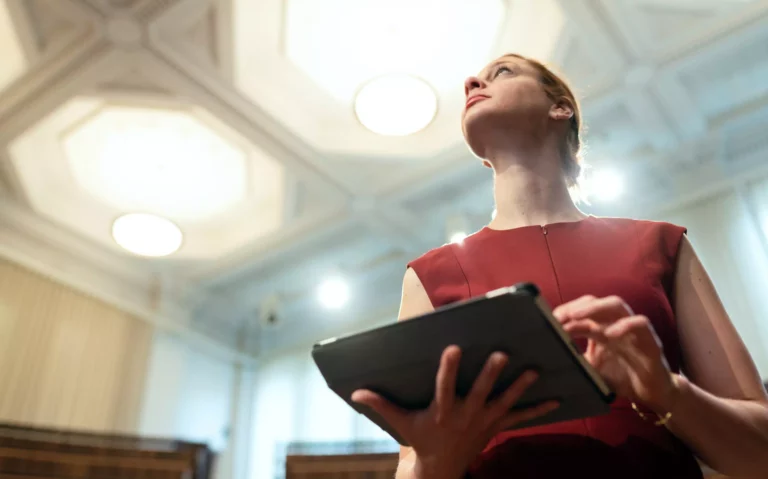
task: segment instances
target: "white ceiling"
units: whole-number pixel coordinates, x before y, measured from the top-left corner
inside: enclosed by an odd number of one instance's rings
[[[589,161],[596,169],[613,168],[631,179],[622,202],[589,206],[593,214],[652,214],[768,174],[768,0],[418,0],[382,1],[239,0],[0,0],[0,201],[0,253],[226,352],[238,357],[255,356],[394,318],[405,261],[444,242],[451,223],[477,228],[489,219],[492,206],[489,172],[469,155],[458,130],[463,78],[496,55],[514,51],[535,56],[563,70],[583,98]],[[400,67],[429,81],[438,93],[437,118],[425,130],[407,137],[380,137],[362,128],[355,118],[352,99],[362,82]],[[177,255],[155,261],[131,256],[117,248],[108,233],[115,216],[141,209],[161,213],[180,224],[186,241]],[[95,181],[105,137],[119,130],[128,144],[169,139],[162,148],[129,147],[123,155],[137,158],[133,172],[149,169],[158,150],[166,176],[113,174],[114,183]],[[318,308],[313,288],[333,273],[349,278],[353,301],[339,313]],[[207,175],[175,182],[187,161],[194,161]],[[173,197],[164,196],[162,178],[174,183]],[[278,311],[275,325],[261,321],[270,310]],[[134,188],[148,188],[151,194],[133,197]]]

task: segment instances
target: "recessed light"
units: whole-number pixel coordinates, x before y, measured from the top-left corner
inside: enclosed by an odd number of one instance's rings
[[[337,309],[345,305],[349,299],[349,288],[346,282],[340,278],[330,278],[322,283],[318,289],[318,299],[323,306],[329,309]]]
[[[464,241],[468,235],[464,232],[456,232],[451,235],[450,240],[451,243],[456,243],[458,244]]]
[[[612,201],[620,197],[624,190],[624,184],[622,176],[614,171],[608,170],[599,170],[590,175],[587,175],[584,180],[584,185],[585,191],[588,197],[594,197],[603,202]]]
[[[151,257],[159,257],[171,255],[180,249],[183,239],[183,234],[177,225],[165,218],[151,214],[139,213],[133,213],[124,215],[115,220],[112,226],[112,234],[116,243],[128,251],[137,255]]]

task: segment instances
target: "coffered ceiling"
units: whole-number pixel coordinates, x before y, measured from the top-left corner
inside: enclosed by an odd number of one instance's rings
[[[394,318],[405,262],[444,241],[452,228],[475,229],[487,222],[493,209],[489,174],[464,147],[458,121],[463,99],[462,79],[499,54],[515,51],[545,60],[564,72],[581,96],[587,125],[588,161],[595,171],[611,169],[627,177],[625,197],[585,207],[594,214],[648,214],[768,175],[768,1],[764,0],[365,0],[1,0],[0,9],[0,253],[175,330],[231,357],[249,358]],[[381,136],[361,126],[353,98],[369,81],[393,73],[415,75],[434,90],[438,108],[428,126],[409,136]],[[144,211],[170,218],[184,233],[179,252],[164,258],[136,257],[119,248],[111,236],[112,223],[119,215]],[[324,278],[341,274],[350,282],[351,300],[347,308],[332,312],[319,307],[313,291]]]

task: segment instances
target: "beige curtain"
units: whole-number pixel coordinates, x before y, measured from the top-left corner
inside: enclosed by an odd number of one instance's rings
[[[49,427],[129,433],[136,431],[141,402],[143,385],[152,332],[151,325],[115,308],[0,258],[0,421],[19,422]]]

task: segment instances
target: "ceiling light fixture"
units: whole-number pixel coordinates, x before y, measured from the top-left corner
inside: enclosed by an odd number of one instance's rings
[[[373,79],[364,85],[356,95],[354,108],[358,119],[362,125],[377,134],[388,136],[403,136],[415,133],[423,129],[432,122],[437,111],[437,97],[432,87],[422,80],[413,76],[404,74],[392,74]]]
[[[350,294],[348,285],[342,278],[330,278],[321,284],[318,289],[318,299],[323,306],[328,309],[337,309],[343,306],[348,302]]]
[[[112,234],[116,243],[128,251],[137,255],[149,257],[161,257],[171,255],[180,249],[183,239],[183,234],[177,225],[165,218],[151,214],[139,213],[133,213],[124,215],[115,220],[112,226]]]
[[[450,242],[453,243],[459,244],[463,242],[466,238],[468,235],[464,232],[457,232],[452,234],[450,238]]]
[[[600,201],[606,202],[615,200],[620,197],[624,190],[624,184],[623,179],[619,174],[614,171],[608,170],[599,170],[590,175],[587,175],[584,179],[586,193],[588,197],[595,197]]]

